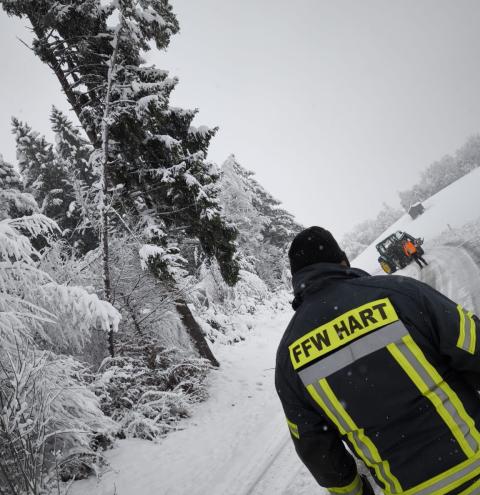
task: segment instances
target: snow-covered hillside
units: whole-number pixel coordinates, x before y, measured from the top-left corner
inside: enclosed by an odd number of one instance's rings
[[[381,235],[361,254],[353,261],[352,265],[363,269],[371,273],[379,272],[380,268],[377,260],[378,254],[374,246],[388,235],[398,230],[405,231],[416,237],[423,237],[425,241],[425,248],[427,255],[432,242],[443,232],[451,228],[458,228],[480,217],[480,167],[473,171],[439,192],[424,202],[425,212],[413,221],[407,213]]]

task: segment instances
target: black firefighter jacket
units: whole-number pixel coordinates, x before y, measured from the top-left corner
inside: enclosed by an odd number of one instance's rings
[[[480,384],[480,343],[477,338],[480,322],[474,315],[425,284],[409,278],[397,276],[371,276],[360,270],[336,264],[319,263],[298,271],[293,280],[297,309],[279,345],[276,367],[276,386],[297,453],[319,484],[335,494],[362,495],[362,485],[354,460],[345,446],[366,465],[386,495],[409,495],[480,494],[480,400],[476,390]]]

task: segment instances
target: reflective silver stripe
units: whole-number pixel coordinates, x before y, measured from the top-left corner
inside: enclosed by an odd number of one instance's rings
[[[319,386],[318,382],[310,384],[315,388],[315,390],[325,404],[329,410],[332,416],[334,416],[338,423],[341,427],[345,433],[352,432],[348,424],[340,414],[337,414],[336,408],[334,406],[331,402],[328,396],[324,393],[323,389]]]
[[[480,495],[480,481],[477,480],[477,481],[472,484],[471,486],[459,493],[459,495]]]
[[[450,415],[455,425],[459,428],[468,444],[474,452],[478,451],[480,446],[478,444],[471,434],[470,428],[459,414],[456,408],[450,400],[446,393],[438,386],[424,367],[418,360],[405,343],[402,341],[396,343],[397,347],[426,385],[430,393],[436,395],[443,405],[445,409]]]
[[[480,459],[477,459],[470,464],[446,477],[443,477],[437,481],[430,484],[424,488],[419,490],[414,487],[406,491],[404,495],[438,495],[447,493],[451,490],[450,486],[456,482],[461,481],[467,482],[469,477],[472,477],[479,473],[474,473],[474,471],[480,470]],[[456,485],[461,487],[461,483]]]
[[[337,410],[324,390],[316,383],[311,384],[329,411],[343,431],[341,433],[352,435],[354,445],[361,451],[361,457],[365,460],[368,465],[377,467],[384,482],[389,484],[389,493],[397,493],[391,478],[387,473],[383,462],[378,462],[374,459],[371,451],[362,439],[361,430],[352,430],[341,414],[338,414]]]
[[[316,383],[320,379],[325,378],[334,373],[344,368],[359,359],[385,347],[390,343],[397,342],[409,332],[401,321],[397,321],[353,342],[305,369],[299,372],[300,377],[305,386]]]

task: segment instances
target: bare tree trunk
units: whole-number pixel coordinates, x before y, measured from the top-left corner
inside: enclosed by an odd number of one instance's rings
[[[196,349],[201,357],[209,360],[213,367],[220,367],[219,363],[213,354],[207,342],[200,326],[195,319],[186,302],[182,299],[177,299],[175,302],[176,309],[179,314],[192,341]]]
[[[109,265],[109,255],[108,232],[108,215],[102,206],[101,225],[102,223],[102,260],[103,274],[104,296],[108,302],[112,303],[111,283]],[[108,334],[108,348],[111,357],[114,357],[115,353],[114,344],[114,335],[113,330],[111,327]]]
[[[123,294],[120,296],[122,296],[125,306],[132,320],[136,331],[139,337],[143,337],[143,333],[141,328],[136,314],[130,303],[130,297],[128,297]]]
[[[122,18],[113,40],[113,52],[109,62],[107,85],[107,91],[105,100],[104,111],[102,122],[102,184],[101,203],[100,208],[101,212],[102,252],[103,280],[104,288],[104,296],[107,301],[113,304],[111,288],[111,282],[109,266],[109,250],[108,227],[108,179],[109,157],[109,138],[110,122],[109,124],[110,113],[111,93],[118,50],[118,43],[123,23]],[[108,334],[108,345],[110,356],[114,357],[115,353],[113,328],[111,328]]]

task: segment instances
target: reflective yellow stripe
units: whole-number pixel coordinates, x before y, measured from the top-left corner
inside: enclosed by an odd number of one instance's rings
[[[286,418],[289,429],[291,433],[295,438],[300,439],[300,437],[298,429],[298,425],[292,422]]]
[[[459,314],[459,335],[456,346],[470,353],[471,354],[475,354],[476,340],[476,326],[475,322],[473,318],[473,313],[465,310],[462,306],[458,305],[457,310]]]
[[[317,359],[373,331],[399,320],[398,315],[388,297],[370,302],[359,307],[350,310],[330,321],[310,331],[289,345],[290,358],[294,369],[296,370]]]
[[[452,433],[466,455],[471,457],[480,450],[480,434],[477,430],[473,419],[469,416],[457,395],[442,378],[433,366],[429,363],[421,350],[409,335],[402,338],[403,343],[411,354],[401,348],[402,343],[388,345],[387,348],[395,359],[408,375],[423,395],[430,400]]]
[[[459,304],[457,307],[458,313],[459,311],[460,320],[459,337],[457,343],[457,347],[462,348],[464,348],[465,338],[465,316],[463,310],[463,309]]]
[[[404,492],[402,495],[444,495],[466,483],[469,480],[479,475],[480,473],[480,459],[478,455],[473,458],[467,460],[456,466]]]
[[[338,400],[325,378],[318,382],[319,390],[312,384],[306,387],[312,397],[336,426],[342,435],[346,435],[357,454],[364,462],[367,466],[374,469],[377,477],[384,485],[386,494],[401,493],[402,489],[398,479],[391,473],[388,461],[382,460],[377,449],[369,437],[365,435],[364,430],[358,427]],[[321,395],[325,395],[329,405]]]
[[[475,454],[479,453],[480,447],[480,433],[477,429],[474,420],[466,411],[463,404],[458,396],[455,392],[444,380],[435,368],[430,364],[421,350],[409,334],[409,336],[403,337],[408,346],[418,359],[432,379],[445,394],[454,406],[459,417],[467,426],[470,434],[476,442]]]
[[[476,339],[476,326],[475,322],[473,318],[473,313],[468,311],[467,316],[470,321],[471,340],[470,345],[468,351],[469,353],[473,354],[475,353]]]
[[[348,485],[344,487],[339,487],[327,488],[328,491],[333,494],[350,495],[363,495],[363,484],[361,479],[359,475],[357,474],[354,480]]]
[[[463,491],[458,494],[459,495],[476,495],[480,494],[480,480],[478,480],[469,487]]]

